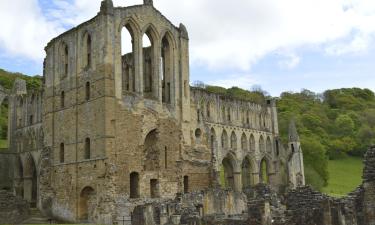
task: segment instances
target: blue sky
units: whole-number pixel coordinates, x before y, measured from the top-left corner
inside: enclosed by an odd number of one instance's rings
[[[371,0],[261,0],[236,0],[235,5],[232,1],[216,0],[154,0],[154,5],[177,26],[181,22],[187,26],[190,38],[191,82],[198,80],[208,84],[228,87],[237,86],[248,89],[255,85],[259,85],[275,97],[284,91],[299,91],[304,88],[317,92],[321,92],[327,89],[346,87],[357,87],[375,89],[375,1]],[[0,67],[10,71],[22,72],[30,75],[41,74],[44,54],[44,47],[50,39],[62,32],[96,15],[100,5],[100,0],[13,0],[9,1],[0,1],[0,26],[3,30],[0,34]],[[142,0],[113,0],[116,7],[137,4],[142,4]]]

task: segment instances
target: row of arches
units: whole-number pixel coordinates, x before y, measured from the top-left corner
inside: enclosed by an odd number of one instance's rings
[[[272,154],[273,150],[273,145],[270,137],[268,135],[265,139],[263,136],[264,135],[260,135],[258,140],[256,141],[254,134],[250,134],[249,139],[245,133],[242,133],[241,138],[239,144],[238,141],[237,134],[233,131],[231,132],[230,139],[228,134],[226,130],[224,129],[223,128],[220,138],[220,147],[222,150],[229,151],[227,150],[237,151],[237,148],[240,147],[242,151],[247,152],[256,152],[257,150],[261,153],[263,153]],[[210,141],[211,147],[214,151],[215,150],[217,141],[216,133],[214,129],[212,127],[211,132],[211,139]],[[257,145],[255,144],[258,143]]]
[[[259,182],[268,184],[270,181],[269,177],[270,173],[270,168],[269,161],[265,156],[261,161],[257,162],[252,161],[250,157],[245,157],[242,162],[240,166],[236,165],[236,161],[231,155],[227,155],[222,161],[220,167],[220,183],[221,187],[226,188],[230,188],[236,190],[245,189],[255,185]],[[239,184],[242,187],[238,187]],[[240,169],[240,171],[237,170]]]
[[[79,46],[82,46],[80,58],[81,60],[81,67],[83,70],[87,70],[92,67],[93,55],[93,50],[92,46],[93,38],[92,34],[88,31],[86,30],[82,33],[81,40]],[[59,72],[61,79],[63,79],[69,76],[71,68],[71,56],[74,55],[70,52],[74,52],[71,50],[72,46],[67,42],[64,41],[60,43],[59,50]]]
[[[271,129],[272,123],[271,121],[272,119],[271,115],[266,111],[262,110],[263,111],[255,111],[247,108],[245,109],[235,106],[221,106],[220,110],[217,109],[215,104],[209,101],[210,102],[199,101],[197,111],[198,117],[197,119],[199,123],[201,121],[201,117],[205,118],[209,120],[214,120],[219,121],[224,123],[227,122],[237,122],[250,127],[262,129]]]
[[[151,24],[146,25],[144,29],[140,29],[136,22],[132,18],[123,23],[121,30],[121,44],[122,66],[123,90],[130,92],[142,92],[145,97],[158,99],[160,96],[163,103],[171,103],[173,96],[174,96],[172,91],[175,86],[174,82],[175,66],[175,56],[176,42],[171,32],[165,31],[163,35],[160,36],[155,27]],[[137,75],[139,72],[142,68],[142,87],[141,91],[137,85],[140,80]]]
[[[28,128],[16,131],[14,141],[14,147],[16,148],[17,152],[34,151],[42,149],[44,146],[44,136],[43,129],[39,127],[34,127],[32,128]]]
[[[14,163],[15,167],[14,174],[14,182],[15,192],[17,196],[20,196],[31,204],[32,207],[36,207],[38,195],[38,174],[37,165],[35,161],[33,156],[29,153],[22,155],[22,157],[16,157]]]

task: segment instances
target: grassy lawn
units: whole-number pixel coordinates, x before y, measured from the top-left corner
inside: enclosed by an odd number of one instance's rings
[[[329,177],[328,186],[323,188],[323,192],[324,192],[332,196],[342,196],[354,190],[362,181],[362,172],[363,166],[361,158],[347,157],[347,158],[336,160],[330,160],[328,164]]]

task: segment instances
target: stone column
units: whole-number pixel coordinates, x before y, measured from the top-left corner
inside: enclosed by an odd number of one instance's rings
[[[27,200],[29,202],[33,201],[32,200],[32,178],[30,177],[24,177],[23,182],[23,190],[24,194],[23,195],[25,200]]]
[[[134,49],[133,56],[134,63],[133,61],[134,70],[135,88],[135,92],[140,93],[138,94],[143,95],[143,61],[142,38],[139,33],[135,33],[133,39],[133,45]]]
[[[253,184],[252,182],[253,185],[259,184],[260,180],[259,177],[259,173],[252,173],[253,182],[252,180]]]
[[[239,192],[242,191],[242,187],[241,172],[235,172],[233,173],[234,181],[234,191],[235,191]]]

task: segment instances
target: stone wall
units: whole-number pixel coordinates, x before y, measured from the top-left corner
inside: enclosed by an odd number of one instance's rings
[[[3,152],[2,153],[0,149],[0,190],[11,190],[12,188],[12,173],[13,171],[11,165],[12,160],[12,156],[11,154],[7,154]]]
[[[30,212],[29,211],[29,205],[26,201],[21,198],[17,196],[15,196],[11,193],[4,190],[0,190],[0,224],[16,224],[20,223],[28,217]]]

